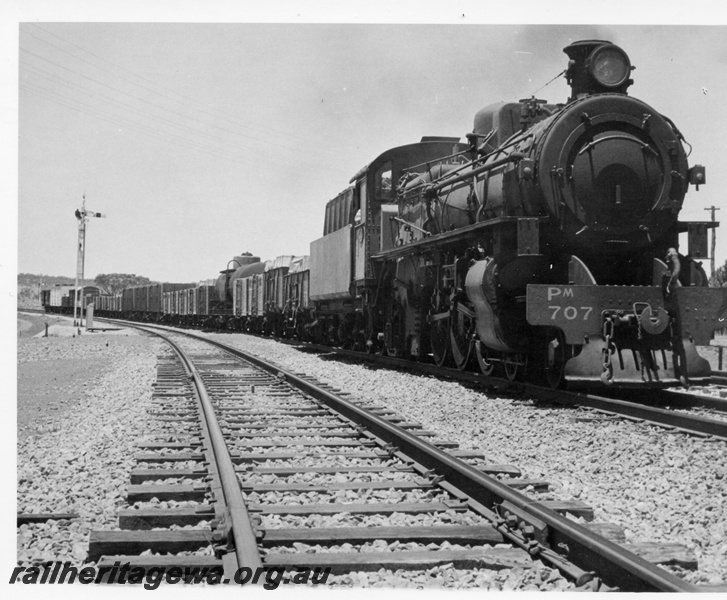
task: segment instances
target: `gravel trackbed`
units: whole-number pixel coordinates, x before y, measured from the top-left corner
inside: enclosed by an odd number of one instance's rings
[[[438,433],[440,438],[460,443],[462,448],[483,451],[490,462],[513,464],[523,469],[523,477],[550,481],[552,499],[578,499],[594,507],[596,521],[617,523],[626,530],[627,542],[678,542],[693,550],[699,561],[699,571],[680,573],[689,583],[722,584],[727,575],[727,444],[664,431],[642,424],[612,419],[576,419],[577,410],[534,406],[529,400],[488,394],[452,382],[336,361],[269,340],[234,334],[209,334],[214,338],[274,361],[288,369],[303,372],[362,399],[378,402]],[[54,321],[49,328],[50,337],[30,337],[44,334],[44,316],[19,316],[18,381],[17,512],[76,512],[79,519],[18,527],[17,560],[22,567],[59,559],[81,564],[87,551],[89,530],[116,527],[116,510],[126,504],[124,496],[133,462],[133,446],[147,426],[147,415],[161,342],[129,330],[77,334],[69,319]],[[348,575],[338,583],[357,586],[389,586],[390,578],[369,573]],[[460,587],[449,575],[433,576],[426,584]],[[510,585],[499,582],[493,589],[511,589]],[[467,582],[485,588],[494,582]],[[526,589],[544,589],[535,583]],[[407,583],[420,588],[421,581]]]

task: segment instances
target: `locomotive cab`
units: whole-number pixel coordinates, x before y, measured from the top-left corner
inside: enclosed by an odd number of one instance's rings
[[[398,193],[408,180],[459,154],[466,153],[470,146],[458,142],[460,138],[424,137],[420,143],[401,146],[384,152],[354,175],[350,181],[350,186],[327,204],[323,237],[310,244],[310,300],[315,303],[315,320],[310,329],[312,338],[364,348],[381,347],[386,336],[387,306],[382,295],[387,287],[380,282],[395,277],[395,269],[375,257],[401,244],[398,237],[400,219]]]

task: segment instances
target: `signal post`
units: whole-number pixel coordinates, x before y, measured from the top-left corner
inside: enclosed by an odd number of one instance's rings
[[[83,315],[83,310],[81,306],[80,318],[78,317],[79,297],[79,281],[83,281],[84,275],[85,253],[85,243],[86,225],[90,217],[101,218],[106,218],[105,214],[87,210],[85,206],[85,192],[83,196],[82,208],[75,211],[75,215],[78,222],[78,242],[77,261],[76,278],[74,290],[74,326],[78,326],[82,325]]]

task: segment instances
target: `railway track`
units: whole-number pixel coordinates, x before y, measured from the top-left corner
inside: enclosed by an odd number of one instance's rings
[[[727,386],[727,371],[714,371],[710,379],[710,383],[720,386]]]
[[[555,390],[541,386],[494,376],[486,376],[481,373],[438,366],[425,362],[416,362],[388,356],[281,339],[279,341],[296,346],[305,351],[333,354],[349,360],[362,361],[387,367],[452,379],[462,382],[525,394],[542,402],[583,409],[612,417],[619,417],[660,427],[667,431],[675,431],[717,441],[727,441],[727,399],[700,393],[699,389],[690,392],[675,388],[605,388],[598,394],[561,389]],[[722,385],[722,381],[727,382],[727,372],[715,372],[710,381],[715,385]],[[683,412],[692,409],[706,409],[699,412]]]
[[[182,342],[175,336],[178,357],[160,359],[155,415],[165,429],[140,443],[139,467],[132,472],[127,501],[136,507],[119,512],[119,530],[92,532],[88,557],[109,570],[118,565],[217,569],[221,580],[235,581],[260,568],[291,572],[338,573],[386,568],[424,571],[442,565],[495,569],[532,568],[537,560],[564,574],[578,586],[613,587],[629,591],[646,590],[692,591],[697,589],[639,555],[664,556],[664,547],[625,547],[597,533],[617,539],[619,533],[607,525],[581,525],[564,516],[564,512],[592,519],[592,509],[582,503],[537,502],[518,489],[546,489],[547,482],[523,480],[517,467],[488,464],[478,452],[463,451],[384,408],[359,403],[304,377],[217,344],[215,351],[202,350],[200,341]],[[368,523],[372,514],[379,516],[378,526]]]
[[[670,388],[666,389],[644,389],[622,388],[605,389],[599,394],[548,388],[523,382],[511,382],[506,379],[419,362],[414,362],[392,357],[364,353],[337,348],[299,344],[301,350],[335,354],[349,360],[364,361],[392,368],[456,380],[461,382],[523,394],[542,402],[585,409],[611,416],[619,416],[631,420],[645,422],[669,430],[727,442],[727,419],[723,415],[727,413],[727,399]],[[682,412],[694,408],[708,409],[700,413]]]

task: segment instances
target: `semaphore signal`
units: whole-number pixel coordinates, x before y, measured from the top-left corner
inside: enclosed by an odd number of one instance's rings
[[[78,222],[78,242],[77,261],[76,278],[74,292],[74,326],[82,324],[82,308],[79,320],[77,321],[78,308],[79,302],[79,280],[82,281],[84,277],[85,249],[85,242],[86,224],[89,218],[93,217],[98,218],[107,218],[104,213],[95,212],[87,210],[85,206],[85,194],[84,192],[82,205],[81,209],[78,209],[74,212]]]

